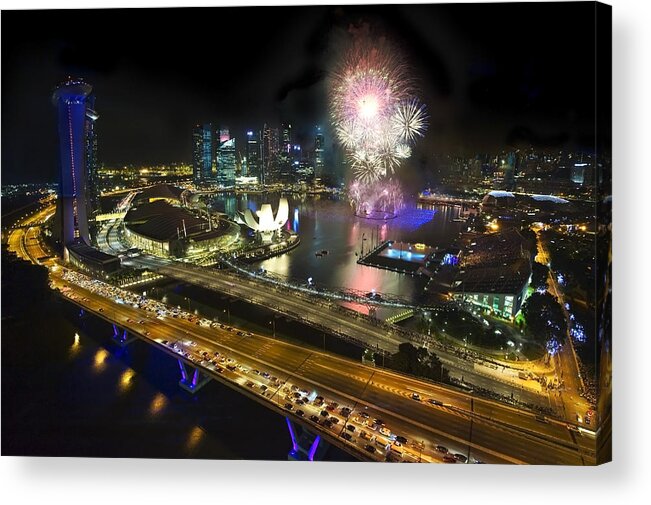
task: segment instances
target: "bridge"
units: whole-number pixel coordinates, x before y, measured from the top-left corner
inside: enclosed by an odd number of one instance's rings
[[[193,316],[159,304],[155,306],[133,302],[135,295],[54,265],[50,274],[52,286],[68,301],[114,325],[113,338],[124,345],[136,338],[154,346],[179,362],[180,385],[191,394],[214,379],[287,418],[289,435],[289,459],[315,459],[325,448],[322,443],[335,445],[360,460],[375,461],[385,460],[434,462],[458,461],[517,464],[595,464],[594,440],[577,434],[563,422],[547,419],[542,422],[532,414],[446,387],[372,367],[329,353],[201,320],[195,321]],[[119,303],[112,298],[113,293],[129,303]]]

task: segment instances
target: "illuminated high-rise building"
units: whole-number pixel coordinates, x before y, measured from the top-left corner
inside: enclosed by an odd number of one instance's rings
[[[226,187],[231,187],[235,185],[235,181],[237,165],[237,160],[235,144],[235,139],[231,138],[220,145],[217,151],[217,171],[216,182],[220,185]]]
[[[317,133],[315,138],[314,161],[314,165],[315,177],[320,179],[323,177],[324,165],[325,165],[324,158],[324,137],[321,131],[321,127],[317,127]]]
[[[263,129],[262,148],[262,154],[261,158],[262,162],[262,178],[261,182],[264,184],[272,184],[278,182],[279,178],[279,133],[277,128],[272,128],[265,124]]]
[[[193,131],[192,139],[193,145],[193,179],[195,184],[211,182],[213,178],[213,167],[215,163],[214,133],[212,128],[212,124],[208,123],[201,125],[196,125]]]
[[[87,180],[87,202],[88,214],[92,214],[100,211],[100,196],[98,172],[99,168],[97,154],[98,144],[95,123],[99,116],[95,111],[95,97],[92,93],[86,100],[87,104],[86,112],[85,131],[86,166]]]
[[[247,131],[246,160],[246,173],[241,174],[250,177],[257,177],[259,182],[262,182],[261,165],[261,158],[259,132],[257,135],[252,131]]]
[[[223,144],[231,139],[229,128],[226,126],[220,128],[219,133],[219,145]]]
[[[291,142],[292,138],[291,131],[291,124],[283,123],[281,126],[280,151],[278,159],[279,180],[275,182],[289,183],[291,179],[292,165],[292,146]]]
[[[70,78],[58,85],[53,94],[52,100],[58,111],[59,156],[60,168],[60,183],[58,207],[61,243],[64,247],[64,258],[67,258],[67,245],[77,242],[90,244],[88,223],[87,164],[87,124],[90,107],[88,101],[93,86],[78,78]]]

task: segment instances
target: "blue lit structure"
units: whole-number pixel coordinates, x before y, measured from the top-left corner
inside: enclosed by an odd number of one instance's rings
[[[53,104],[57,107],[59,141],[60,173],[59,207],[61,226],[61,242],[64,247],[64,258],[67,259],[67,245],[79,241],[89,244],[87,179],[86,164],[87,151],[86,132],[86,127],[89,111],[96,117],[88,105],[88,99],[93,87],[80,78],[69,78],[57,86],[52,97]]]
[[[202,125],[196,125],[193,131],[192,137],[193,147],[193,179],[196,184],[204,182],[211,182],[213,175],[213,168],[215,164],[215,136],[211,123],[207,123]]]

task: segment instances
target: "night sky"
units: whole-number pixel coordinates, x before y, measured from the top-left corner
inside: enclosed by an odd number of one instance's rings
[[[431,119],[426,138],[420,141],[412,159],[424,160],[433,153],[468,155],[530,145],[541,148],[594,150],[595,55],[594,4],[561,3],[403,6],[369,6],[53,11],[2,11],[2,182],[55,181],[57,168],[55,110],[49,98],[55,85],[68,75],[82,76],[95,87],[100,159],[106,165],[191,161],[191,130],[194,123],[207,121],[229,126],[240,142],[247,129],[260,129],[263,123],[291,122],[298,138],[308,148],[315,124],[328,125],[326,75],[351,24],[368,23],[374,35],[386,35],[406,56]]]

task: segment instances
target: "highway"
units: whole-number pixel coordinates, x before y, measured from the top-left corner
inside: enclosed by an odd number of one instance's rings
[[[308,411],[305,417],[295,415],[297,408],[294,404],[288,414],[361,459],[382,460],[387,456],[381,449],[371,454],[361,448],[366,443],[358,434],[363,431],[382,439],[374,430],[352,421],[365,411],[372,418],[381,418],[392,433],[405,437],[410,443],[402,449],[415,457],[414,441],[425,442],[418,450],[418,460],[442,462],[442,454],[434,448],[439,444],[451,451],[487,463],[594,465],[594,440],[577,434],[562,423],[554,421],[541,422],[532,415],[495,402],[474,398],[466,394],[394,373],[365,366],[355,361],[260,335],[242,336],[226,329],[205,327],[181,317],[155,318],[151,311],[115,301],[71,282],[86,277],[76,274],[64,281],[60,267],[54,267],[51,276],[54,286],[65,291],[79,305],[164,348],[162,341],[192,340],[198,345],[198,349],[227,356],[248,371],[239,373],[215,372],[214,365],[206,363],[205,371],[222,382],[227,383],[271,408],[283,411],[288,400],[281,390],[291,384],[307,391],[316,391],[327,399],[351,408],[352,412],[331,428],[308,420],[314,406],[304,406]],[[250,379],[252,370],[264,371],[282,380],[272,394],[252,394],[260,382],[258,378]],[[344,428],[345,423],[356,427],[350,442],[340,436],[349,431]],[[420,401],[411,398],[414,393],[420,395]],[[428,399],[442,403],[433,406]],[[97,280],[93,286],[104,285]],[[171,355],[177,351],[166,349]]]
[[[43,263],[42,259],[50,256],[50,254],[43,246],[40,240],[40,226],[52,218],[56,210],[56,203],[52,203],[47,205],[33,214],[21,220],[16,223],[20,228],[11,229],[8,237],[8,250],[14,252],[22,259],[38,264]]]
[[[347,311],[338,310],[338,305],[329,303],[322,299],[271,284],[262,284],[258,281],[228,271],[205,268],[155,257],[147,255],[126,259],[123,264],[145,267],[171,278],[229,295],[280,313],[307,324],[320,330],[362,343],[372,349],[379,348],[395,354],[400,343],[410,342],[420,347],[420,343],[410,340],[396,330],[389,330],[384,326],[374,325],[363,317],[355,318]],[[452,376],[477,386],[491,390],[506,397],[511,395],[524,402],[545,407],[550,407],[548,393],[522,388],[522,382],[515,376],[503,375],[503,379],[499,379],[494,375],[485,374],[473,361],[461,358],[455,354],[439,348],[430,350],[436,353]]]

